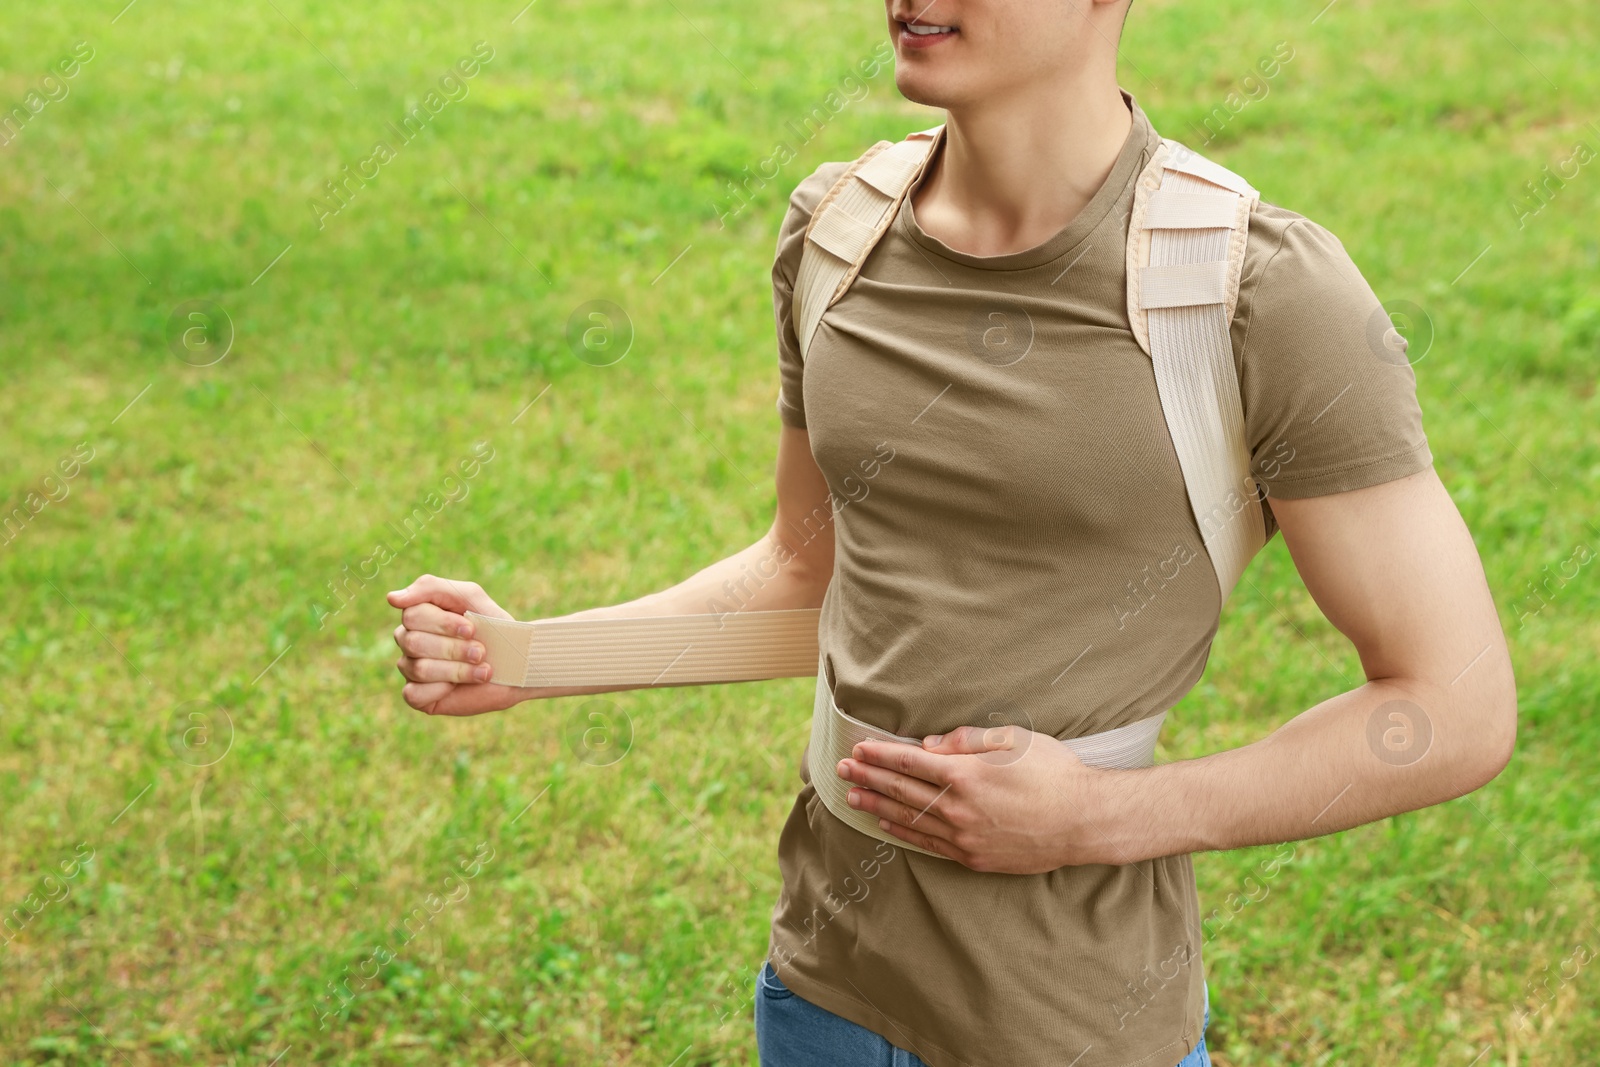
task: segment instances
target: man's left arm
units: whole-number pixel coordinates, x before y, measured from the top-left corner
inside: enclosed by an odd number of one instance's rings
[[[1350,492],[1270,502],[1294,562],[1322,613],[1355,645],[1367,680],[1362,686],[1322,701],[1258,742],[1210,756],[1133,770],[1088,769],[1055,739],[1014,727],[960,729],[920,749],[896,743],[865,742],[839,767],[860,804],[885,817],[889,832],[980,870],[1030,874],[1071,864],[1130,863],[1160,856],[1289,841],[1336,831],[1458,797],[1488,782],[1506,765],[1514,745],[1517,703],[1508,649],[1473,540],[1445,488],[1431,469]]]

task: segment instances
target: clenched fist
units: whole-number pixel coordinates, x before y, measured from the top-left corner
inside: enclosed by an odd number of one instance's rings
[[[470,715],[507,709],[530,695],[518,687],[487,684],[492,676],[484,645],[476,639],[475,624],[463,614],[468,610],[498,618],[513,618],[474,583],[423,575],[405,588],[387,594],[388,602],[403,613],[393,636],[403,655],[395,665],[407,681],[402,693],[407,705],[429,714]]]

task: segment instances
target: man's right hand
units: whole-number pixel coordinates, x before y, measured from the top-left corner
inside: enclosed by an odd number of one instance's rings
[[[476,639],[476,626],[464,613],[468,610],[492,617],[508,619],[513,618],[474,583],[423,575],[405,588],[387,594],[388,603],[402,611],[401,621],[393,636],[403,655],[395,665],[407,681],[402,693],[407,705],[429,714],[472,715],[509,708],[527,697],[525,691],[513,686],[487,684],[492,676],[484,645]]]

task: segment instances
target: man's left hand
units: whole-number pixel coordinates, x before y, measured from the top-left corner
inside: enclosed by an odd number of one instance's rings
[[[1068,747],[1052,736],[1009,725],[987,728],[964,726],[944,735],[930,735],[920,747],[896,741],[860,741],[836,769],[840,777],[856,786],[848,793],[853,806],[877,815],[881,826],[894,836],[954,860],[976,871],[1021,874],[1043,873],[1070,864],[1119,862],[1106,857],[1110,840],[1095,830],[1087,816],[1093,777],[1107,772],[1086,767]]]

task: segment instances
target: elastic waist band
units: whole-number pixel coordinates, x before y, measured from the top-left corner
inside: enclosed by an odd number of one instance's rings
[[[882,830],[874,813],[850,807],[845,797],[853,784],[839,777],[835,769],[839,761],[849,757],[856,743],[867,740],[888,741],[921,746],[921,739],[892,734],[850,715],[836,704],[827,677],[825,655],[818,666],[807,770],[814,789],[829,812],[863,834],[926,855],[945,858]],[[1154,749],[1166,715],[1164,711],[1155,716],[1112,730],[1057,742],[1067,745],[1086,765],[1107,768],[1138,768],[1154,763]]]

